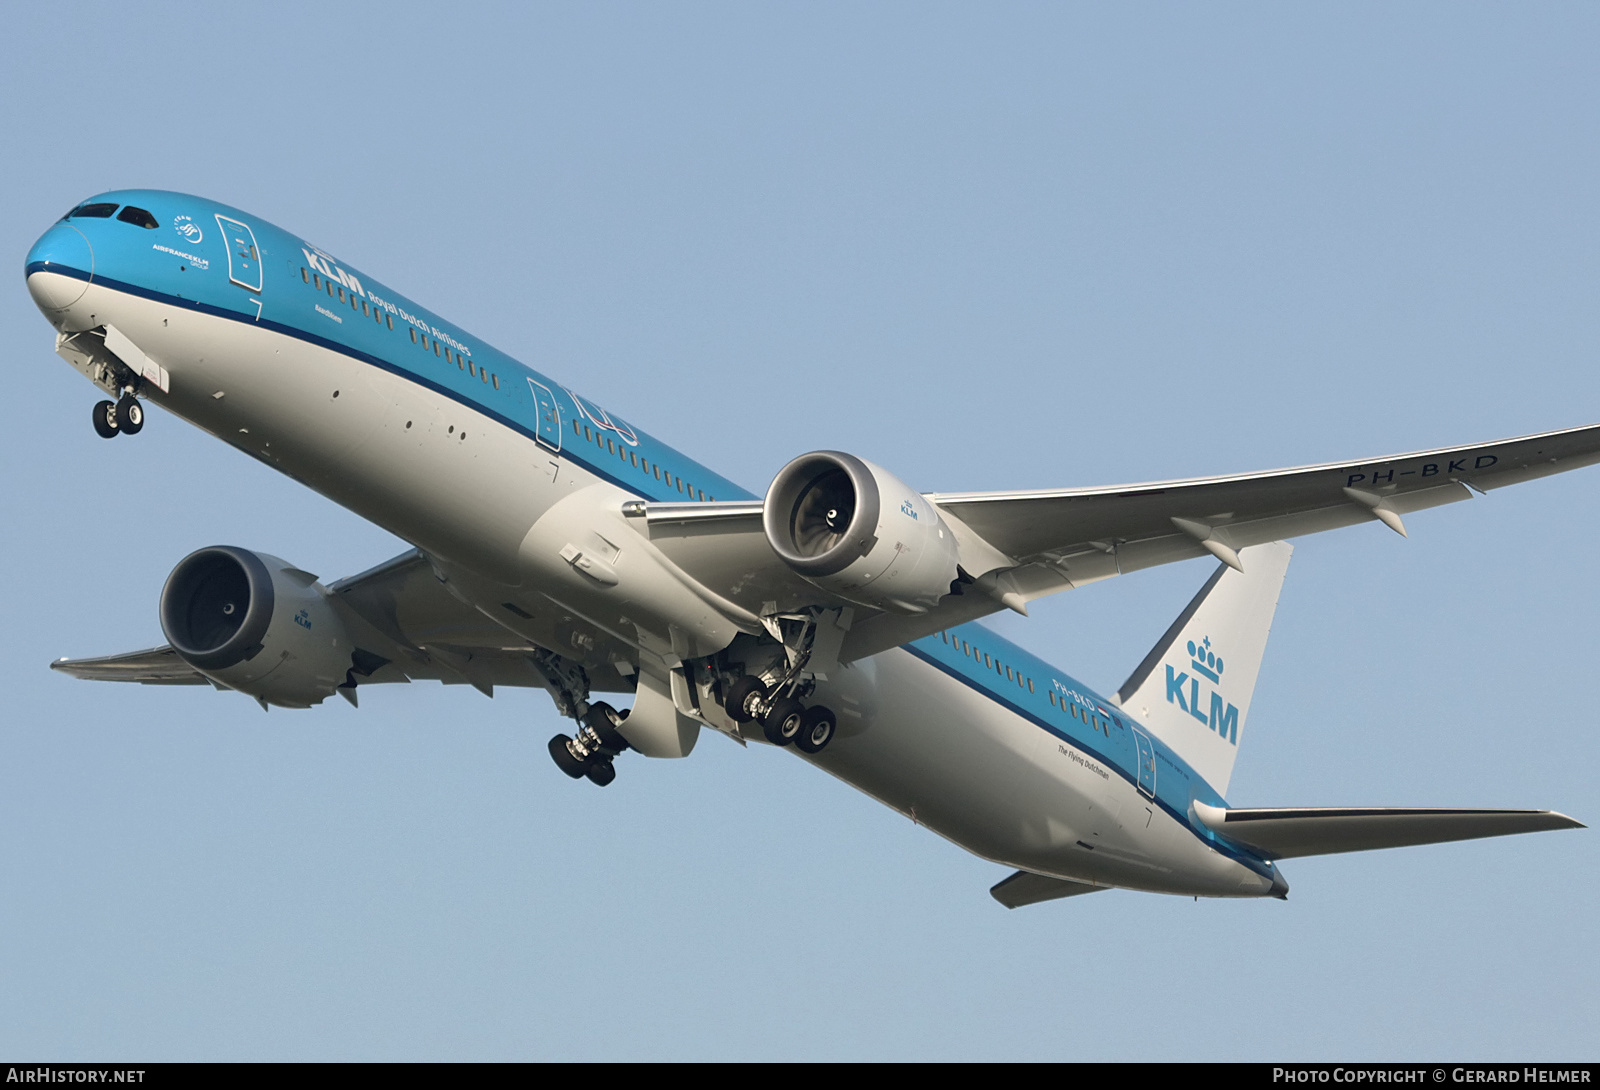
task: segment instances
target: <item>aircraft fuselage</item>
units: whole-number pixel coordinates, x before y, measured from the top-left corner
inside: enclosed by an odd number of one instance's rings
[[[632,571],[674,571],[649,538],[617,513],[626,501],[754,500],[737,485],[296,237],[236,209],[173,193],[126,190],[95,199],[148,212],[156,226],[109,217],[64,219],[45,234],[28,257],[28,287],[61,339],[110,328],[138,347],[156,369],[138,383],[140,395],[419,547],[453,591],[513,634],[554,650],[577,641],[624,672],[643,655],[672,662],[719,650],[751,626],[750,618],[708,607],[664,577],[629,584]],[[1279,895],[1286,888],[1271,863],[1214,837],[1193,815],[1192,804],[1222,805],[1219,795],[1123,711],[1072,678],[973,623],[834,670],[816,689],[839,714],[838,740],[809,761],[980,856],[1023,870],[1099,885],[1208,896]],[[594,555],[589,532],[600,533],[615,580],[608,584],[565,554]]]

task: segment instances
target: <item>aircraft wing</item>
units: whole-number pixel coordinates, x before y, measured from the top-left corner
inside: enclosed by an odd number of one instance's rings
[[[1472,488],[1482,492],[1600,462],[1600,424],[1493,442],[1256,473],[1105,487],[1023,492],[934,494],[928,498],[999,550],[1025,562],[1050,563],[1071,583],[1211,552],[1235,553],[1245,547],[1367,521],[1381,521],[1403,534],[1402,515],[1470,497]]]
[[[205,677],[177,656],[172,647],[164,646],[145,650],[89,659],[60,659],[52,663],[52,668],[78,679],[137,682],[145,684],[200,685],[209,683]]]
[[[928,494],[961,535],[965,530],[983,542],[1015,565],[969,570],[987,592],[951,597],[924,617],[875,616],[861,621],[846,642],[846,658],[862,657],[996,610],[998,602],[1016,609],[1039,597],[1139,569],[1211,554],[1237,568],[1239,549],[1365,522],[1379,522],[1404,535],[1402,516],[1498,488],[1600,462],[1600,424],[1497,441],[1375,458],[1243,474],[1115,486],[1034,491]]]
[[[494,686],[545,687],[547,678],[535,663],[540,646],[457,599],[435,575],[427,559],[415,549],[358,575],[335,582],[327,588],[332,599],[347,612],[357,634],[358,658],[369,669],[358,678],[360,685],[430,679],[447,684],[469,684],[491,696]],[[56,660],[51,668],[78,679],[163,684],[211,684],[206,678],[166,646],[103,657]],[[595,691],[624,691],[621,677],[601,659],[586,670]]]
[[[1404,516],[1500,487],[1600,462],[1600,424],[1486,443],[1254,473],[1113,486],[1033,491],[928,494],[960,541],[964,568],[977,581],[924,614],[909,616],[859,609],[839,655],[844,662],[859,659],[1008,607],[1024,613],[1027,601],[1138,569],[1210,555],[1243,570],[1238,551],[1252,546],[1365,522],[1377,522],[1405,535]],[[689,579],[735,610],[756,613],[845,604],[801,579],[778,559],[763,535],[761,502],[688,503],[629,501],[622,512],[647,523],[649,536]]]

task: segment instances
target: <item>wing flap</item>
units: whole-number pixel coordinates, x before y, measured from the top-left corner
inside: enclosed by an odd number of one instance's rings
[[[1554,811],[1522,810],[1409,808],[1307,808],[1229,809],[1194,803],[1195,813],[1206,827],[1229,840],[1276,859],[1401,847],[1569,828],[1583,828],[1582,823]]]

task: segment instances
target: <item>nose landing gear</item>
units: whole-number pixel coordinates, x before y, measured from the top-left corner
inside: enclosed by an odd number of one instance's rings
[[[587,778],[598,786],[607,786],[616,779],[614,758],[629,748],[629,744],[615,728],[626,717],[627,712],[618,712],[605,703],[594,703],[582,717],[575,737],[562,734],[555,735],[547,744],[551,757],[562,771],[574,779]]]

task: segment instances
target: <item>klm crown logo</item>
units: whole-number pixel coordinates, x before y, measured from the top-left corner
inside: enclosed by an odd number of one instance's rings
[[[1223,660],[1213,652],[1209,635],[1198,645],[1192,641],[1187,642],[1187,650],[1191,658],[1191,667],[1214,683],[1218,683],[1224,668]]]
[[[1218,686],[1225,668],[1225,662],[1215,651],[1207,635],[1199,643],[1189,640],[1185,646],[1190,659],[1189,666],[1197,676],[1192,678],[1188,672],[1179,672],[1171,665],[1165,665],[1167,703],[1173,703],[1233,745],[1237,745],[1238,710],[1235,705],[1225,702],[1221,694],[1213,689],[1209,694],[1209,711],[1202,711],[1200,684],[1201,677]]]

